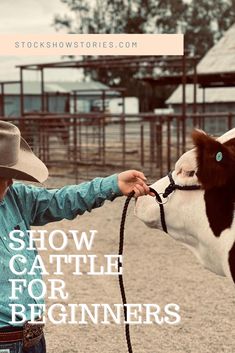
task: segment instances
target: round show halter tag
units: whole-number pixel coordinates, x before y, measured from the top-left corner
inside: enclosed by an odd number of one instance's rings
[[[223,159],[223,155],[222,152],[217,152],[216,157],[216,161],[219,162]]]

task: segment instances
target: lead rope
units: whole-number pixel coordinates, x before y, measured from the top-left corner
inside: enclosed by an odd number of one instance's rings
[[[128,350],[128,353],[133,353],[130,335],[129,323],[128,325],[127,320],[127,309],[125,305],[127,304],[127,303],[124,284],[123,277],[123,273],[119,274],[119,285],[122,299],[123,307],[125,322],[125,333]],[[127,197],[123,208],[121,221],[120,226],[119,250],[119,255],[121,256],[123,255],[124,239],[124,233],[126,216],[129,203],[131,199],[134,195],[134,191],[132,191]],[[120,261],[120,256],[118,259],[118,273],[122,267],[122,263]]]
[[[130,201],[134,195],[134,191],[132,191],[127,197],[123,208],[121,221],[120,226],[119,250],[118,267],[118,273],[122,267],[122,263],[120,261],[120,255],[122,259],[124,244],[124,238],[125,224],[127,211]],[[127,309],[125,305],[127,304],[127,303],[124,284],[123,277],[123,273],[119,274],[119,285],[122,299],[123,307],[125,322],[125,331],[126,341],[128,349],[128,353],[133,353],[130,335],[130,328],[128,323],[127,322]],[[167,233],[167,229],[165,221],[163,204],[159,203],[160,209],[160,211],[163,230]],[[151,188],[150,187],[150,191],[154,193],[158,202],[161,202],[161,198],[157,191]]]
[[[159,194],[154,188],[149,187],[150,191],[155,194],[156,200],[160,208],[160,213],[162,228],[165,233],[168,233],[166,224],[165,220],[164,207],[164,203],[160,195],[161,195],[166,199],[173,191],[177,190],[199,190],[201,185],[188,185],[182,186],[175,184],[175,183],[172,177],[171,171],[168,175],[170,180],[170,184],[168,186],[165,190],[163,194]],[[125,322],[125,332],[127,345],[128,349],[128,353],[133,353],[130,335],[130,330],[129,325],[127,322],[127,309],[125,305],[127,304],[123,276],[122,272],[119,276],[119,285],[122,299],[123,307]],[[122,258],[123,253],[124,241],[124,235],[126,216],[128,207],[131,199],[134,195],[134,191],[132,191],[127,197],[123,208],[121,221],[120,226],[119,250],[119,254]],[[122,267],[122,263],[120,261],[120,256],[118,259],[118,273]]]

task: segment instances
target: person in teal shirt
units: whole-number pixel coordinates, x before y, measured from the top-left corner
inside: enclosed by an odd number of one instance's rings
[[[12,315],[11,306],[15,302],[11,297],[11,280],[18,277],[10,270],[9,263],[15,252],[11,247],[9,233],[14,230],[19,230],[25,232],[32,226],[41,226],[51,222],[66,219],[74,219],[77,215],[81,215],[86,211],[90,211],[94,208],[102,206],[105,200],[113,201],[117,196],[128,195],[133,189],[136,197],[151,193],[146,183],[146,179],[143,173],[135,170],[126,171],[103,178],[96,178],[92,181],[50,190],[43,187],[37,187],[19,182],[13,183],[13,179],[43,183],[48,178],[48,170],[42,161],[37,158],[21,135],[19,129],[14,125],[4,121],[0,121],[0,243],[0,281],[1,285],[0,304],[0,351],[11,353],[46,353],[45,341],[41,325],[29,325],[30,313],[26,308],[38,301],[32,298],[24,291],[21,296],[21,303],[26,309],[26,321],[22,324],[11,324]],[[15,265],[20,269],[24,266],[29,271],[37,253],[27,250],[28,237],[24,237],[26,247],[18,252],[27,258],[27,264],[23,264],[18,260]],[[27,272],[22,276],[28,283],[34,278],[40,278],[40,272],[36,270],[34,275],[29,276]],[[44,303],[41,298],[38,303]],[[32,337],[29,340],[27,334]]]

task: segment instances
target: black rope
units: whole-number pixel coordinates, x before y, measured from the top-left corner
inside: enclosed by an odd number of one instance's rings
[[[130,335],[130,328],[127,322],[127,310],[126,305],[127,303],[123,278],[123,274],[119,274],[119,285],[122,299],[123,307],[125,322],[125,333],[128,350],[128,353],[133,353]],[[134,190],[127,197],[123,208],[121,221],[120,226],[119,250],[119,255],[122,259],[124,244],[124,236],[126,216],[128,207],[131,199],[134,195]],[[197,185],[183,186],[177,185],[174,181],[170,172],[168,176],[170,180],[170,183],[162,195],[164,199],[169,196],[175,189],[181,190],[197,190],[201,187]],[[161,197],[159,193],[153,188],[149,187],[150,190],[155,196],[160,208],[160,214],[162,227],[164,232],[168,233],[165,218],[164,209],[164,205]],[[118,273],[122,267],[122,264],[119,257],[118,262]]]
[[[119,274],[119,285],[122,299],[123,307],[125,322],[125,335],[128,349],[128,353],[133,353],[130,335],[130,327],[128,323],[127,322],[127,310],[126,306],[127,302],[125,291],[123,276],[123,274]],[[118,255],[121,256],[123,255],[124,241],[125,224],[127,212],[130,201],[134,195],[134,191],[132,191],[127,197],[123,208],[121,221],[120,226],[119,250]],[[162,201],[160,196],[157,191],[153,189],[150,186],[150,191],[154,193],[158,202],[159,202],[161,219],[163,229],[167,234],[167,229],[165,221],[163,204],[161,204]],[[120,257],[118,260],[118,273],[122,267],[122,263],[120,261]]]
[[[123,274],[119,274],[119,285],[122,299],[123,307],[125,322],[125,333],[128,350],[128,353],[133,353],[130,335],[130,328],[128,323],[127,322],[127,310],[126,306],[127,302],[125,291],[123,276]],[[120,226],[119,250],[118,255],[121,256],[123,255],[124,242],[124,238],[125,224],[127,211],[130,201],[134,195],[134,191],[132,191],[126,199],[125,203],[123,208],[121,221]],[[150,186],[150,191],[154,193],[158,202],[159,202],[160,211],[161,219],[163,229],[167,234],[167,229],[165,221],[163,204],[161,204],[162,201],[160,196],[157,191],[153,189]],[[122,263],[120,261],[120,257],[118,260],[118,273],[122,267]]]
[[[130,335],[130,327],[128,323],[127,322],[127,310],[126,306],[127,302],[125,291],[123,276],[123,274],[119,274],[119,285],[122,299],[123,307],[125,322],[125,333],[128,350],[128,353],[133,353]],[[123,208],[121,221],[120,226],[120,227],[119,250],[118,255],[122,257],[123,256],[124,240],[124,236],[125,226],[126,216],[128,208],[130,201],[134,195],[134,191],[132,191],[127,197]],[[165,221],[163,204],[161,204],[162,201],[160,196],[157,191],[153,189],[150,186],[150,191],[154,193],[158,202],[159,202],[160,211],[161,219],[163,229],[167,234],[167,229]],[[120,261],[120,257],[118,260],[118,273],[122,267],[122,263]]]
[[[150,187],[149,186],[150,191],[155,194],[156,199],[158,202],[160,210],[160,214],[162,227],[164,232],[168,233],[168,232],[165,219],[164,206],[162,202],[161,196],[159,194],[156,190]],[[164,195],[163,196],[164,198]]]
[[[193,190],[199,190],[201,187],[198,185],[185,185],[183,186],[175,184],[174,180],[173,179],[171,171],[168,175],[169,179],[170,179],[170,183],[163,193],[163,197],[165,198],[170,195],[173,191],[178,190],[184,190],[188,191]]]
[[[122,300],[124,313],[125,323],[125,332],[127,345],[128,349],[128,353],[133,353],[130,336],[130,331],[129,324],[125,321],[127,321],[127,309],[125,305],[127,304],[124,283],[123,278],[123,274],[119,274],[119,284]],[[120,227],[119,251],[119,255],[122,256],[123,254],[124,241],[124,237],[125,223],[128,206],[131,199],[134,195],[134,191],[130,193],[130,194],[126,199],[123,209],[121,222]],[[121,270],[122,264],[119,257],[118,262],[118,272],[119,272],[120,268]]]

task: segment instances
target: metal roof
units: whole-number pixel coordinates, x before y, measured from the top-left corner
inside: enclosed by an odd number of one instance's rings
[[[207,53],[197,65],[197,71],[199,74],[217,74],[222,73],[226,74],[235,72],[235,23],[224,35]],[[205,101],[207,103],[212,103],[235,102],[235,87],[217,87],[215,88],[206,88]],[[177,87],[177,88],[167,100],[166,103],[169,104],[182,104],[182,85]],[[186,103],[193,103],[193,85],[187,83],[186,88]],[[203,89],[198,86],[197,89],[197,102],[202,102],[202,95]]]
[[[208,103],[228,103],[235,102],[235,87],[223,87],[219,88],[206,88],[205,91],[205,102]],[[167,99],[166,104],[182,104],[182,85],[181,85],[177,87],[177,88],[170,97],[170,98]],[[187,84],[186,87],[186,102],[189,104],[193,104],[194,100],[194,88],[192,84]],[[203,88],[197,87],[197,103],[202,103],[203,101]]]
[[[212,47],[202,59],[197,66],[198,73],[208,73],[235,72],[235,23],[229,30],[225,32],[224,36]]]
[[[44,82],[44,88],[45,92],[58,92],[62,93],[71,92],[77,90],[79,91],[78,95],[83,95],[92,94],[96,95],[100,95],[102,90],[109,90],[110,88],[106,85],[102,83],[96,81],[84,82],[64,82]],[[25,94],[41,95],[41,83],[34,81],[24,81],[23,90]],[[15,83],[13,84],[6,84],[4,88],[4,93],[7,94],[16,95],[20,94],[20,84]],[[113,94],[117,94],[117,92],[113,91]],[[108,94],[112,92],[107,92]]]

